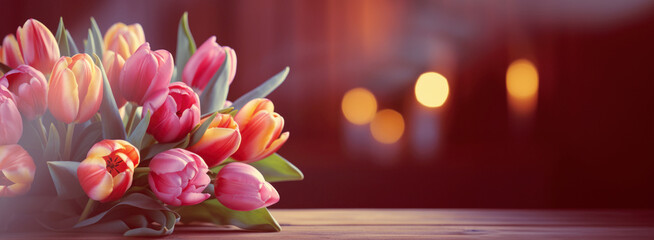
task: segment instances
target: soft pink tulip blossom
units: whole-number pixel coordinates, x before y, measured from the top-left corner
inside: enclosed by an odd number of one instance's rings
[[[33,160],[29,153],[23,149],[20,145],[13,144],[9,145],[0,145],[0,197],[11,197],[21,195],[27,193],[30,189],[34,179],[35,171],[35,165]]]
[[[13,34],[8,34],[3,40],[1,50],[2,54],[0,54],[0,62],[1,62],[12,68],[15,68],[20,65],[25,63],[23,59],[18,42]]]
[[[101,71],[88,54],[77,54],[72,57],[62,57],[56,64],[50,77],[48,93],[48,103],[49,109],[53,116],[58,120],[68,124],[73,122],[78,123],[85,122],[98,112],[102,101],[103,93],[103,79]]]
[[[4,86],[0,85],[0,145],[15,144],[19,141],[22,135],[23,129],[22,119],[19,111],[17,107],[14,99],[14,95]]]
[[[148,104],[150,109],[156,109],[163,104],[168,94],[168,84],[172,77],[174,66],[172,55],[167,50],[161,50],[151,51],[148,42],[139,47],[137,51],[130,57],[126,61],[120,75],[118,88],[123,96],[127,101],[136,103],[141,106]]]
[[[236,55],[233,49],[229,47],[223,47],[216,43],[216,37],[212,36],[203,43],[198,49],[189,59],[183,70],[182,79],[186,84],[201,92],[205,89],[208,84],[225,61],[226,57],[229,56],[231,62],[229,72],[229,84],[233,81],[236,71]]]
[[[23,26],[17,29],[17,40],[19,44],[24,62],[40,71],[46,75],[52,71],[53,67],[60,57],[59,47],[55,38],[51,31],[44,25],[40,22],[34,19],[28,19]]]
[[[176,82],[169,85],[169,92],[164,103],[157,109],[151,109],[149,103],[143,108],[143,113],[152,112],[150,123],[147,132],[151,134],[158,142],[174,142],[182,139],[200,122],[200,102],[198,96],[192,89],[182,82]]]
[[[289,136],[289,132],[281,133],[284,125],[284,118],[274,111],[274,105],[270,100],[262,98],[254,99],[247,103],[243,108],[239,110],[234,118],[239,125],[242,141],[240,147],[231,157],[235,160],[248,163],[257,161],[267,157],[276,152],[287,140]]]
[[[239,211],[249,211],[272,205],[278,202],[280,198],[279,194],[271,184],[265,181],[263,176],[257,169],[250,165],[238,162],[234,162],[226,165],[218,172],[214,187],[216,197],[218,201],[228,208]]]
[[[125,60],[119,55],[112,51],[106,51],[103,56],[103,63],[104,69],[111,87],[113,96],[118,108],[120,108],[126,104],[126,101],[118,89],[118,85],[121,73],[125,63]]]
[[[149,184],[151,189],[160,200],[169,205],[175,206],[192,205],[198,204],[210,197],[209,193],[202,193],[204,189],[208,186],[211,180],[207,173],[209,170],[202,158],[196,154],[183,149],[176,148],[157,154],[150,162]]]
[[[91,199],[102,202],[108,202],[120,199],[131,185],[133,180],[133,173],[135,168],[139,165],[140,159],[139,151],[132,145],[128,142],[123,140],[113,140],[105,139],[95,144],[89,151],[85,160],[81,162],[77,170],[78,179],[84,191]]]
[[[217,166],[233,154],[239,148],[241,141],[241,135],[237,124],[230,114],[218,114],[217,115],[210,124],[200,140],[192,146],[188,147],[187,149],[200,155],[205,161],[210,168]],[[208,119],[204,118],[201,122],[202,123]]]
[[[119,55],[124,59],[129,58],[141,45],[145,43],[145,37],[143,29],[141,25],[137,23],[138,24],[127,25],[123,23],[119,22],[111,26],[106,32],[104,37],[105,51],[110,51],[114,52]]]
[[[0,85],[7,87],[15,96],[15,99],[19,110],[27,120],[32,120],[43,115],[47,107],[48,84],[44,75],[39,71],[28,65],[19,65],[18,67],[8,72],[0,80]]]

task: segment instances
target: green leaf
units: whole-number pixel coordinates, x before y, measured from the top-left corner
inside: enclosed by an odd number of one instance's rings
[[[258,231],[277,232],[281,231],[281,227],[266,208],[262,208],[250,211],[240,211],[232,210],[224,206],[216,199],[213,198],[196,205],[182,207],[176,210],[181,216],[180,222],[184,223],[199,222],[206,222],[213,223],[217,225],[233,225],[246,230]]]
[[[227,98],[229,87],[229,76],[230,66],[234,60],[230,58],[230,54],[226,52],[225,60],[221,66],[217,71],[205,88],[200,96],[200,100],[201,112],[203,114],[217,111],[223,109],[225,102]]]
[[[93,55],[96,51],[95,41],[93,39],[93,34],[91,29],[88,29],[88,36],[86,40],[84,40],[85,52],[86,53],[90,55]]]
[[[92,37],[89,38],[89,42],[92,38],[95,52],[101,60],[103,57],[104,45],[103,36],[99,28],[97,23],[93,17],[90,18],[91,24]]]
[[[77,169],[80,163],[81,162],[65,161],[48,161],[47,164],[58,195],[60,197],[66,199],[70,199],[82,196],[85,194],[80,185],[77,175]]]
[[[189,146],[192,146],[200,140],[208,128],[211,123],[217,115],[217,113],[213,113],[201,124],[200,124],[193,129],[191,133],[191,137]]]
[[[58,131],[54,124],[51,123],[48,134],[47,144],[43,153],[43,159],[48,160],[55,161],[59,161],[60,159],[60,155],[61,145],[60,143],[61,139]]]
[[[126,132],[115,101],[113,95],[110,84],[109,83],[103,66],[101,61],[98,56],[94,54],[93,56],[95,61],[96,65],[98,65],[102,73],[103,79],[103,97],[99,112],[102,118],[103,136],[104,139],[126,139]]]
[[[72,56],[79,53],[79,51],[75,42],[70,34],[71,33],[67,30],[65,30],[68,44],[70,53],[71,57]]]
[[[284,82],[289,73],[290,69],[291,68],[287,67],[286,68],[274,76],[272,77],[256,88],[247,93],[240,97],[235,101],[234,101],[232,106],[236,109],[241,109],[245,104],[251,100],[258,98],[264,98]]]
[[[190,134],[188,134],[185,138],[179,141],[171,143],[161,143],[153,144],[146,148],[141,151],[141,159],[144,160],[151,159],[157,154],[170,149],[175,148],[185,148],[189,146],[190,138]]]
[[[151,115],[151,114],[148,110],[148,112],[145,117],[145,118],[142,119],[131,133],[127,140],[127,141],[131,143],[138,149],[142,149],[142,142],[150,121]]]
[[[77,136],[77,140],[73,147],[73,161],[79,161],[83,160],[86,156],[91,147],[98,142],[102,140],[102,122],[93,122],[88,126]]]
[[[302,180],[304,177],[303,173],[295,166],[278,154],[276,152],[270,156],[261,160],[249,164],[256,168],[261,172],[264,177],[266,181],[270,182],[293,181]]]
[[[58,28],[56,33],[55,38],[58,44],[60,52],[62,56],[71,56],[69,47],[68,40],[66,33],[66,30],[64,26],[63,18],[61,16]]]
[[[172,82],[176,82],[181,81],[182,75],[183,70],[190,57],[195,53],[196,49],[196,45],[190,30],[188,22],[188,12],[185,12],[181,18],[179,23],[177,39],[177,45],[175,61],[176,61],[175,73],[171,81]]]

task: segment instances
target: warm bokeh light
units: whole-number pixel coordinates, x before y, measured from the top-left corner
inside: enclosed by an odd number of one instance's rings
[[[509,104],[514,111],[519,114],[528,114],[532,113],[536,106],[538,93],[538,86],[539,82],[537,69],[531,61],[524,59],[518,59],[511,63],[507,71],[506,80],[506,84],[509,100]]]
[[[449,86],[446,78],[442,75],[435,72],[428,72],[420,75],[415,85],[415,92],[416,98],[422,105],[433,108],[442,106],[446,100],[449,94]]]
[[[344,96],[342,102],[342,110],[344,115],[347,120],[354,124],[361,125],[368,123],[374,118],[377,110],[377,102],[374,95],[368,90],[363,88],[355,88],[348,91]]]
[[[382,143],[389,144],[397,142],[403,134],[405,126],[403,118],[401,114],[396,111],[390,109],[386,109],[378,112],[375,116],[373,120],[370,125],[370,129],[374,138],[378,141]]]

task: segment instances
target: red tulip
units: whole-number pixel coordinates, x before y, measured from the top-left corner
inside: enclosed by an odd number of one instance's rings
[[[11,197],[21,195],[26,193],[30,190],[35,174],[35,165],[31,156],[19,145],[11,144],[13,145],[0,145],[0,197]]]
[[[148,103],[143,110],[144,114],[149,111],[152,113],[150,123],[147,130],[158,142],[174,142],[182,139],[197,125],[200,120],[200,102],[198,96],[192,89],[182,82],[176,82],[169,85],[169,93],[164,103],[156,110],[150,108]]]
[[[174,66],[172,55],[168,51],[164,50],[151,51],[148,42],[139,47],[137,51],[130,57],[126,61],[120,75],[118,87],[123,96],[127,101],[134,102],[141,106],[147,103],[150,109],[156,109],[163,104],[168,94],[168,85],[173,74]]]
[[[218,114],[212,121],[200,140],[192,146],[187,149],[201,156],[210,168],[218,165],[233,154],[239,148],[241,141],[241,135],[237,124],[230,114]],[[203,119],[203,122],[207,119]]]
[[[218,173],[214,187],[215,194],[218,201],[228,208],[239,211],[249,211],[272,205],[278,202],[280,198],[279,194],[271,184],[265,181],[261,173],[255,168],[248,164],[237,162],[226,164]]]
[[[284,125],[284,119],[279,114],[274,112],[274,104],[268,99],[259,98],[250,101],[241,109],[237,113],[234,119],[238,123],[242,139],[240,147],[232,156],[232,158],[239,161],[248,163],[260,160],[269,156],[278,150],[287,140],[289,136],[289,132],[281,133]]]
[[[22,135],[23,129],[22,119],[19,111],[15,103],[13,94],[4,86],[0,85],[0,145],[15,144],[19,141]]]
[[[33,67],[47,75],[52,71],[53,67],[60,57],[59,47],[54,36],[48,28],[40,22],[34,19],[30,19],[25,22],[23,26],[17,29],[17,40],[19,44],[22,56],[25,63]]]
[[[228,47],[223,47],[216,43],[216,37],[212,36],[203,43],[198,49],[189,59],[183,70],[182,81],[200,92],[204,89],[221,66],[225,61],[228,53],[231,61],[232,60],[229,71],[229,83],[231,83],[235,75],[236,67],[236,56],[234,50]]]
[[[81,162],[77,170],[77,175],[82,188],[91,199],[102,202],[108,202],[120,199],[132,184],[134,170],[138,165],[140,161],[139,151],[132,145],[128,142],[123,140],[111,140],[105,139],[95,144],[89,151],[85,160]]]
[[[32,120],[43,115],[47,107],[48,84],[44,75],[39,71],[28,65],[19,65],[18,67],[10,71],[0,79],[0,84],[8,88],[16,97],[17,106],[19,110],[27,120]]]

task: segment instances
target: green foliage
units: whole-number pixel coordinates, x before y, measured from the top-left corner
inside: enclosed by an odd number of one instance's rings
[[[149,124],[151,116],[151,114],[148,110],[148,112],[131,133],[127,140],[129,142],[133,145],[138,149],[142,149],[142,142]]]
[[[251,163],[249,164],[256,168],[261,172],[264,177],[266,181],[271,182],[294,181],[302,180],[304,177],[303,173],[295,166],[278,154],[276,153],[268,157],[259,161]]]
[[[209,222],[218,225],[233,225],[242,229],[254,231],[277,232],[281,231],[281,227],[266,208],[262,208],[250,211],[240,211],[232,210],[224,206],[214,197],[199,204],[190,206],[185,206],[177,209],[177,211],[181,216],[180,220],[182,223],[205,222]]]
[[[217,111],[223,108],[228,94],[229,84],[230,66],[234,61],[230,56],[226,49],[226,53],[225,60],[221,66],[209,82],[206,87],[203,91],[200,97],[201,105],[201,113],[203,114]]]
[[[112,92],[111,87],[109,83],[103,66],[101,61],[97,55],[93,55],[95,62],[99,67],[102,72],[103,80],[103,97],[101,105],[99,111],[102,119],[103,139],[126,139],[126,134],[125,129]]]
[[[77,169],[80,163],[81,162],[65,161],[50,161],[47,162],[50,173],[56,189],[58,197],[65,199],[69,199],[84,196],[84,193],[77,177]]]
[[[252,90],[240,97],[235,101],[233,103],[232,107],[238,110],[242,108],[245,104],[251,100],[258,98],[264,98],[282,84],[288,75],[291,68],[287,67],[286,68],[260,85],[256,88]]]
[[[170,82],[177,82],[182,80],[182,73],[185,66],[188,61],[193,54],[196,50],[196,45],[192,35],[190,29],[188,22],[188,12],[185,12],[180,20],[178,29],[177,42],[177,46],[175,60],[176,63],[175,72]]]
[[[217,113],[213,113],[201,124],[197,125],[192,131],[190,135],[191,135],[189,146],[192,146],[200,140],[206,131],[213,120],[214,120],[217,115]]]

